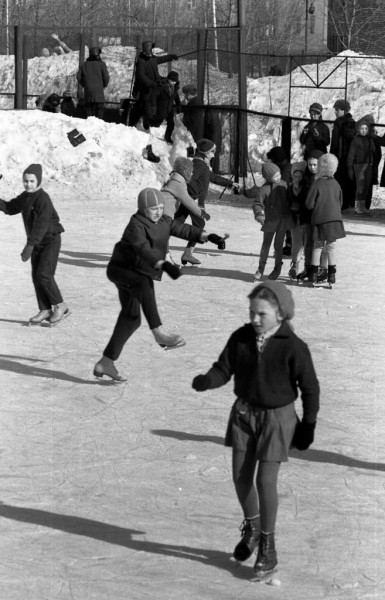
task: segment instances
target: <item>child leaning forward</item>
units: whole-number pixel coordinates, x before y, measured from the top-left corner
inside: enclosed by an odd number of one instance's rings
[[[301,451],[307,449],[313,441],[319,404],[319,386],[308,347],[293,331],[288,322],[294,315],[294,304],[291,292],[282,282],[266,280],[253,289],[249,296],[250,323],[243,326],[232,334],[218,359],[207,373],[195,377],[191,386],[198,392],[220,387],[234,377],[234,391],[237,398],[231,411],[224,445],[232,447],[233,480],[237,496],[243,511],[242,538],[235,548],[233,555],[239,561],[246,561],[258,547],[258,553],[254,568],[257,578],[263,578],[275,570],[277,563],[274,535],[278,505],[277,480],[281,462],[288,460],[288,452],[291,444]],[[298,420],[294,405],[300,389],[303,408],[302,422]]]

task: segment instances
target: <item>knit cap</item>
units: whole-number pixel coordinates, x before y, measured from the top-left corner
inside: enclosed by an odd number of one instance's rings
[[[208,153],[210,151],[215,149],[216,147],[214,142],[208,139],[204,138],[201,139],[197,141],[197,148],[198,152],[204,153]]]
[[[92,57],[96,57],[100,55],[102,51],[101,48],[97,47],[91,47],[89,50],[89,56]]]
[[[195,85],[191,84],[187,84],[182,87],[182,93],[184,94],[188,94],[194,96],[197,94],[197,88]]]
[[[263,289],[267,289],[273,293],[277,300],[281,316],[286,320],[291,320],[294,316],[294,302],[292,294],[290,290],[281,282],[274,280],[266,280],[257,286],[255,290]]]
[[[337,169],[338,165],[338,158],[333,154],[327,153],[319,158],[317,166],[317,178],[322,177],[333,177]]]
[[[315,112],[321,114],[322,114],[323,108],[321,104],[317,103],[312,103],[309,108],[309,112]]]
[[[285,151],[282,147],[278,146],[275,146],[277,147],[273,147],[267,154],[267,157],[275,163],[278,164],[288,159]]]
[[[186,182],[190,181],[193,171],[193,165],[192,161],[188,158],[177,156],[174,162],[173,170],[185,178]]]
[[[280,172],[280,171],[279,167],[275,164],[270,162],[271,163],[263,163],[262,168],[262,175],[266,182],[270,183],[275,175]]]
[[[141,190],[138,196],[138,211],[144,215],[147,208],[152,208],[157,206],[160,204],[164,204],[164,198],[162,194],[159,190],[152,188],[146,188]]]
[[[23,177],[27,174],[31,175],[31,174],[36,176],[38,184],[38,186],[40,186],[42,181],[42,166],[39,164],[31,164],[30,166],[25,169],[23,173]]]
[[[315,158],[318,160],[321,156],[325,154],[326,153],[321,150],[317,149],[312,149],[314,150],[311,150],[308,156],[308,158]]]
[[[156,46],[155,45],[152,41],[148,40],[146,40],[142,42],[142,49],[145,53],[150,54],[152,53],[152,49]]]
[[[295,172],[299,171],[302,173],[304,173],[306,169],[307,163],[306,161],[302,161],[300,162],[296,162],[292,164],[292,170],[291,168],[292,176]]]
[[[344,110],[345,112],[349,112],[351,108],[351,107],[350,103],[346,100],[342,99],[339,99],[335,102],[334,107],[335,109],[340,110]]]
[[[169,81],[177,82],[179,78],[178,72],[174,71],[170,71],[167,76],[167,79],[171,80]]]

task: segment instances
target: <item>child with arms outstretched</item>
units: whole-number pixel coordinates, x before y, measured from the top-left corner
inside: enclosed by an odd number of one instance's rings
[[[237,496],[243,511],[242,538],[235,548],[233,555],[239,561],[247,560],[258,547],[258,553],[254,568],[257,578],[263,578],[275,570],[277,563],[274,535],[278,505],[277,478],[281,462],[288,460],[288,452],[292,443],[299,450],[306,450],[313,442],[319,403],[319,386],[308,347],[293,331],[288,321],[294,317],[294,304],[291,292],[282,282],[268,280],[255,287],[249,295],[250,322],[233,333],[219,357],[207,373],[195,377],[191,386],[199,392],[220,387],[234,377],[234,391],[237,398],[231,411],[225,441],[225,445],[233,448],[233,479]],[[303,407],[302,421],[298,421],[293,405],[300,390]]]

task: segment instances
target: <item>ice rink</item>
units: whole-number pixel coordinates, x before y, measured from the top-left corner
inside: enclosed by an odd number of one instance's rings
[[[231,452],[222,442],[233,397],[232,385],[198,395],[191,387],[192,377],[209,369],[233,331],[249,319],[247,295],[252,289],[262,235],[249,208],[214,203],[207,206],[212,217],[206,229],[231,236],[223,253],[209,243],[196,249],[202,267],[183,269],[184,276],[174,282],[165,275],[155,288],[165,328],[182,333],[188,343],[181,349],[166,352],[156,345],[145,321],[127,345],[116,367],[129,378],[124,384],[96,380],[91,373],[112,331],[119,308],[116,290],[104,275],[107,261],[133,211],[134,201],[111,204],[107,198],[90,200],[54,195],[53,200],[66,230],[56,279],[73,314],[55,328],[26,326],[29,317],[37,312],[29,265],[19,259],[25,240],[21,217],[0,216],[1,286],[0,290],[1,374],[0,599],[5,600],[244,600],[279,598],[283,600],[383,600],[385,594],[385,322],[384,318],[385,210],[374,211],[371,218],[346,217],[347,238],[338,242],[337,285],[331,290],[296,286],[287,279],[290,260],[285,260],[281,280],[290,285],[296,302],[295,330],[310,346],[321,387],[321,404],[314,445],[306,452],[293,452],[289,462],[282,466],[279,479],[280,504],[276,531],[280,588],[251,582],[253,559],[238,568],[230,559],[242,519],[231,479]],[[178,262],[185,243],[172,237],[170,250]]]

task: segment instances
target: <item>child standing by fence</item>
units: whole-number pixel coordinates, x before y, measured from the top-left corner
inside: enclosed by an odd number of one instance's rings
[[[276,570],[277,556],[275,548],[275,529],[278,506],[277,480],[281,461],[287,461],[289,448],[292,444],[299,450],[306,450],[313,442],[319,403],[319,386],[308,347],[293,331],[288,322],[294,315],[294,304],[291,292],[283,283],[275,281],[265,281],[253,289],[249,296],[250,322],[233,333],[219,357],[208,372],[195,377],[191,386],[199,392],[224,386],[234,375],[234,391],[237,398],[231,411],[224,445],[232,447],[233,479],[237,496],[243,511],[242,538],[235,548],[233,555],[239,561],[246,561],[258,547],[258,553],[254,568],[257,579],[262,579]],[[303,407],[302,422],[298,420],[293,406],[300,389]]]

